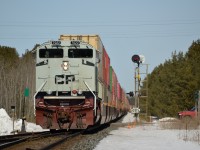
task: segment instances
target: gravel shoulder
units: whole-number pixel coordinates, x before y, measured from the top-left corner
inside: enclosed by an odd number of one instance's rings
[[[97,132],[97,133],[81,135],[74,138],[70,139],[64,143],[60,146],[59,147],[60,150],[93,150],[100,141],[107,136],[108,136],[111,131],[114,130],[118,129],[119,127],[123,127],[127,126],[127,123],[116,122],[118,123],[113,123],[108,127],[102,130]],[[55,148],[56,150],[59,148]]]

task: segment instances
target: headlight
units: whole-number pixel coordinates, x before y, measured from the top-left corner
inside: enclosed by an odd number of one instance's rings
[[[79,96],[80,95],[84,92],[80,89],[78,91]]]
[[[73,95],[74,94],[77,94],[77,90],[72,90]]]
[[[68,70],[68,64],[69,66],[68,61],[63,61],[63,65],[61,66],[63,66],[63,70],[66,71]]]

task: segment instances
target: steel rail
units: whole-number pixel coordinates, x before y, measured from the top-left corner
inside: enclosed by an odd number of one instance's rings
[[[69,135],[67,135],[61,139],[44,147],[39,150],[48,150],[53,148],[63,143],[68,139],[79,135],[83,133],[84,133],[84,129],[83,131],[74,133]]]
[[[20,134],[18,139],[15,134],[12,139],[11,137],[13,136],[10,136],[10,138],[8,138],[1,139],[0,141],[4,142],[3,141],[7,142],[6,143],[0,144],[0,149],[2,149],[10,147],[23,142],[30,140],[30,139],[33,140],[43,137],[43,138],[48,137],[56,136],[59,135],[63,135],[63,132],[59,133],[53,133],[53,134],[50,132],[41,132],[41,134],[38,133],[38,132],[35,134],[33,134],[29,135],[31,134],[26,135],[26,134],[21,135],[22,137],[20,138]],[[22,136],[26,136],[27,137],[24,137]],[[10,141],[8,142],[5,141]]]

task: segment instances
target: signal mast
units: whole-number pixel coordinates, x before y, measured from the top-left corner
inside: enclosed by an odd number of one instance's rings
[[[145,114],[147,115],[147,102],[148,98],[147,100],[148,91],[147,88],[149,87],[146,87],[146,92],[145,96],[142,96],[141,95],[140,86],[141,88],[141,78],[140,73],[141,75],[140,70],[140,64],[144,64],[145,60],[145,57],[142,55],[133,55],[132,58],[133,63],[137,64],[137,65],[134,70],[134,80],[135,78],[134,87],[134,107],[132,108],[132,112],[136,118],[136,122],[140,112],[140,102],[139,104],[140,100],[138,100],[142,97],[142,98],[146,98],[145,111],[146,113]],[[147,70],[146,68],[146,73],[142,73],[142,74],[146,74],[147,76],[148,68],[148,64],[146,64]],[[148,85],[147,83],[146,86]],[[148,81],[147,79],[146,81]]]

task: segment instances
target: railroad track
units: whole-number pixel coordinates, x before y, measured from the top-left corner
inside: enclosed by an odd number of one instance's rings
[[[0,136],[0,146],[3,142],[4,144],[4,141],[9,141],[10,140],[11,141],[15,139],[19,139],[19,138],[31,136],[36,135],[46,134],[50,132],[49,131],[45,131],[43,132],[30,132],[22,133],[11,135],[6,135]]]
[[[63,141],[63,142],[68,138],[75,136],[82,133],[82,131],[72,131],[66,132],[68,131],[60,130],[62,131],[48,132],[35,133],[29,134],[17,135],[1,136],[0,139],[0,149],[7,149],[11,150],[18,149],[18,150],[23,149],[49,149],[49,148],[54,146],[57,145]]]
[[[54,147],[63,143],[68,139],[82,134],[83,132],[84,134],[84,130],[82,131],[71,134],[65,136],[59,140],[48,145],[40,149],[41,150],[48,150],[54,148]]]
[[[38,149],[43,150],[47,150],[52,149],[57,146],[58,147],[68,139],[71,138],[75,137],[82,134],[94,133],[104,129],[105,128],[106,128],[111,124],[104,124],[104,125],[93,127],[86,130],[68,130],[70,131],[64,130],[60,130],[53,132],[48,131],[44,132],[30,133],[14,135],[4,136],[0,136],[0,149],[3,149],[8,150],[6,149],[12,150],[16,150],[14,149],[21,150],[34,150]]]
[[[10,135],[0,136],[0,149],[6,147],[15,143],[20,143],[20,141],[24,141],[24,140],[29,138],[32,137],[36,136],[49,134],[49,131],[46,131],[42,132],[38,132],[26,133],[20,134]]]
[[[17,135],[1,136],[0,139],[0,150],[2,149],[7,150],[39,150],[37,149],[42,150],[57,149],[54,147],[59,147],[62,143],[66,142],[69,138],[72,138],[82,134],[88,134],[93,133],[104,128],[105,128],[105,124],[104,127],[100,126],[95,128],[91,128],[88,130],[72,130],[68,131],[64,130],[62,131],[35,133],[30,134]]]

